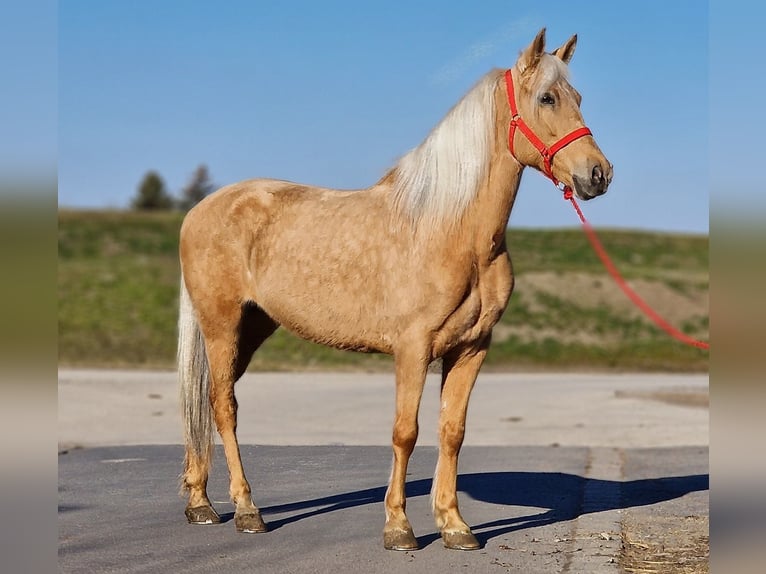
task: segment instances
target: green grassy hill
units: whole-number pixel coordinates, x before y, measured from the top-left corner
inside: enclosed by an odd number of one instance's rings
[[[540,369],[707,370],[709,353],[675,342],[640,314],[607,275],[580,229],[553,231],[509,230],[508,243],[516,274],[516,287],[507,310],[494,332],[493,345],[487,360],[487,368]],[[174,364],[179,270],[177,247],[182,214],[173,213],[89,212],[60,211],[59,216],[59,364],[65,366],[172,368]],[[666,319],[686,333],[706,340],[708,336],[708,237],[603,230],[598,234],[619,269],[635,290]],[[383,369],[391,367],[390,357],[337,351],[305,342],[280,329],[256,354],[251,369]]]

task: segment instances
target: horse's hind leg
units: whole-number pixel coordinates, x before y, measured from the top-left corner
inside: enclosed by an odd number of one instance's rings
[[[184,489],[188,491],[189,495],[188,503],[185,512],[188,522],[192,524],[216,524],[220,522],[220,517],[214,509],[208,497],[206,492],[210,459],[210,453],[198,454],[194,452],[187,451],[184,468],[183,483]]]
[[[206,338],[211,377],[210,400],[217,429],[222,440],[230,476],[230,497],[235,506],[235,526],[239,532],[265,532],[267,529],[258,509],[252,501],[251,488],[245,476],[236,435],[237,415],[237,403],[234,392],[234,384],[243,373],[254,351],[278,326],[256,306],[238,306],[229,317],[222,316],[222,305],[217,307],[216,327],[209,330],[217,336]]]
[[[489,340],[488,338],[480,348],[450,353],[444,357],[443,362],[441,397],[441,407],[439,423],[439,452],[432,490],[432,504],[434,517],[446,547],[451,549],[470,550],[478,549],[480,545],[463,519],[459,511],[457,497],[457,470],[458,458],[464,437],[467,408],[470,394],[487,351]]]
[[[204,341],[189,294],[182,279],[180,292],[179,321],[178,362],[181,406],[184,425],[185,453],[182,480],[182,492],[188,493],[188,501],[185,513],[189,522],[195,524],[211,524],[221,522],[206,493],[213,444],[212,427],[212,415],[209,399],[209,372]]]

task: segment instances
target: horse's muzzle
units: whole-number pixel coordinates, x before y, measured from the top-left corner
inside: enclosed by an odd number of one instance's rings
[[[573,175],[573,182],[575,190],[579,198],[586,201],[605,193],[612,179],[613,173],[612,165],[607,162],[605,166],[597,163],[590,170],[589,177],[582,177],[578,175]]]

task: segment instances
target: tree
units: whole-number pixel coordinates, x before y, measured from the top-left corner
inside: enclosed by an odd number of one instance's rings
[[[167,210],[173,208],[173,200],[166,191],[164,182],[156,171],[152,171],[147,172],[138,188],[137,195],[132,202],[132,208],[139,210]]]
[[[199,165],[196,169],[188,184],[182,190],[179,205],[183,210],[188,211],[213,191],[214,187],[210,180],[206,165]]]

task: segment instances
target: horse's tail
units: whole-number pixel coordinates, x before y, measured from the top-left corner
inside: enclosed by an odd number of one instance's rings
[[[213,423],[212,410],[209,399],[210,383],[210,371],[205,349],[205,344],[182,273],[180,285],[180,303],[179,307],[177,363],[180,386],[180,398],[186,449],[185,468],[188,469],[190,455],[195,456],[198,461],[206,467],[212,454],[213,438]],[[187,485],[182,482],[182,490],[186,490]]]

